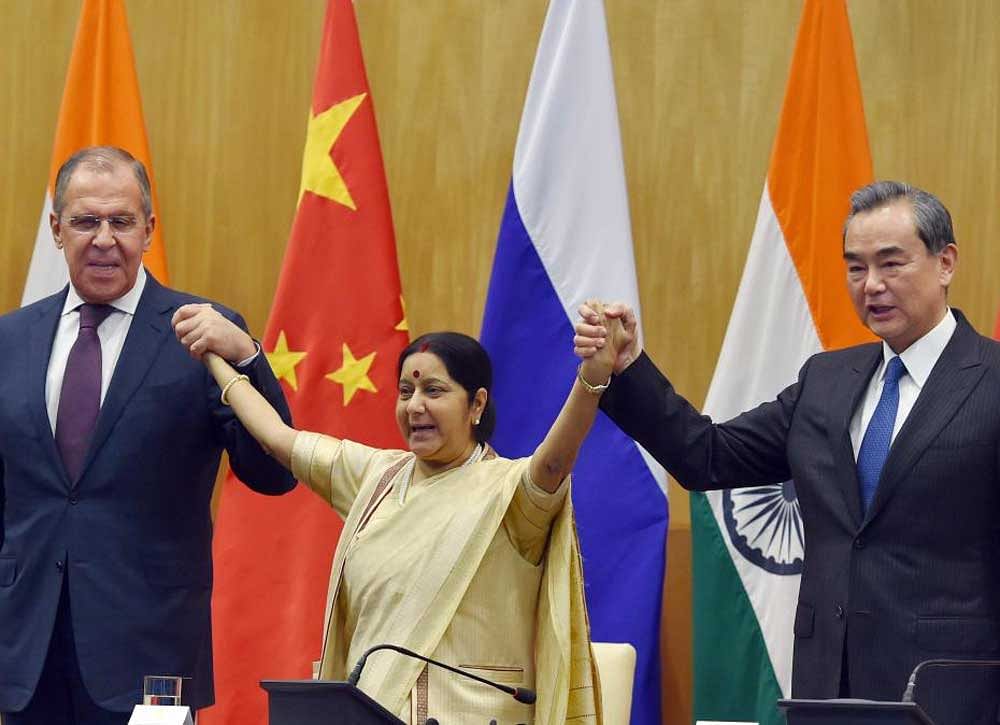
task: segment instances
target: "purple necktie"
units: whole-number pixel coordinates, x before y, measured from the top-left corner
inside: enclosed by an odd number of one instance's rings
[[[100,408],[102,365],[101,347],[97,329],[113,308],[107,305],[84,304],[80,308],[80,327],[78,336],[70,351],[63,379],[57,415],[55,438],[65,468],[74,483],[79,477],[91,439]]]

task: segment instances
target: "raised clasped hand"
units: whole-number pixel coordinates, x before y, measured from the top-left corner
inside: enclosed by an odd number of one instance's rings
[[[588,300],[578,308],[580,319],[575,326],[574,353],[585,362],[607,348],[611,361],[610,368],[615,374],[619,374],[638,357],[640,350],[637,337],[637,323],[634,311],[628,305],[619,302],[607,304],[594,300]]]
[[[228,361],[235,363],[253,356],[257,350],[256,344],[247,332],[229,320],[207,303],[194,303],[181,306],[176,310],[171,321],[176,337],[195,359],[201,360],[205,354],[211,352]]]

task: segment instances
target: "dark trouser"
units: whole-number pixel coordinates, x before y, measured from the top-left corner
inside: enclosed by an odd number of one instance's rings
[[[842,661],[841,678],[838,697],[842,698],[847,698],[851,697],[850,688],[848,655],[848,649],[845,643],[843,650]]]
[[[56,622],[43,670],[31,701],[24,710],[14,713],[3,713],[3,725],[126,725],[130,717],[129,712],[112,712],[99,707],[91,698],[83,683],[76,655],[68,592],[65,580],[59,604]]]

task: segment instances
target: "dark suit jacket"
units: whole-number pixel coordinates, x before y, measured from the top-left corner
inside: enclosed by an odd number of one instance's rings
[[[670,471],[684,487],[698,491],[794,480],[804,522],[806,554],[794,627],[793,694],[802,698],[837,697],[845,646],[852,697],[898,700],[914,665],[931,657],[1000,659],[1000,345],[977,334],[957,310],[958,325],[893,444],[869,512],[863,516],[849,423],[881,358],[881,343],[816,354],[804,364],[797,381],[775,399],[722,424],[714,424],[681,398],[644,355],[615,379],[601,401],[601,408]]]
[[[69,481],[57,450],[46,410],[44,391],[49,354],[67,290],[0,317],[0,506],[3,516],[0,531],[0,711],[18,711],[30,701],[44,662],[63,583],[67,577],[79,663],[87,689],[99,706],[125,711],[140,701],[143,674],[189,675],[184,699],[196,708],[213,702],[210,600],[212,579],[210,500],[222,449],[228,450],[235,473],[252,488],[264,494],[282,494],[294,487],[293,477],[258,446],[219,399],[220,392],[202,364],[192,359],[175,338],[169,321],[177,306],[203,300],[165,288],[149,275],[101,409],[90,450],[78,481]],[[290,418],[284,397],[262,354],[246,372],[287,422]],[[226,316],[245,327],[237,313],[219,308]]]

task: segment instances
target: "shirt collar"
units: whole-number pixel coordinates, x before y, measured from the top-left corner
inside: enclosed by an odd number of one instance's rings
[[[908,373],[919,389],[923,387],[933,368],[957,327],[957,323],[952,312],[948,307],[945,315],[939,323],[930,331],[913,343],[899,355]],[[883,340],[883,363],[880,379],[884,374],[888,360],[897,355]]]
[[[107,303],[114,309],[134,316],[140,298],[146,282],[147,277],[144,267],[140,265],[137,274],[135,283],[131,289],[123,295]],[[77,309],[85,303],[71,282],[62,312],[63,316]]]

